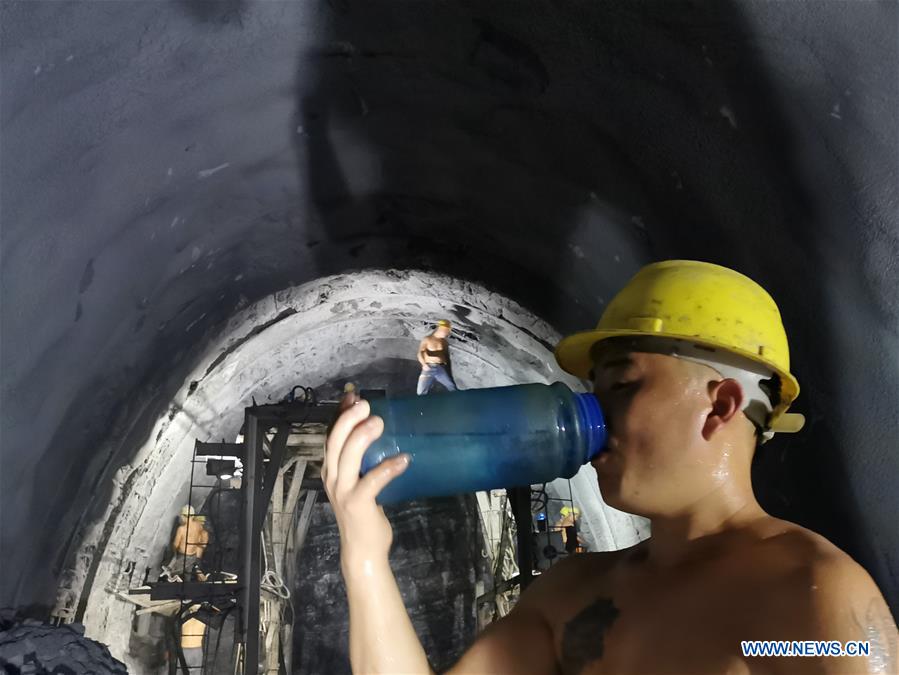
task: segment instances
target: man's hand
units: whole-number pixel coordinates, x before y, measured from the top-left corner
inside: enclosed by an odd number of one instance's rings
[[[341,538],[341,559],[344,576],[355,571],[355,567],[387,560],[393,533],[382,507],[375,502],[375,498],[390,481],[408,467],[408,455],[403,454],[385,461],[360,478],[362,457],[371,443],[382,435],[384,427],[381,417],[370,416],[370,405],[355,392],[348,392],[340,403],[340,413],[328,436],[322,478],[329,499],[335,514]]]
[[[360,478],[361,461],[366,450],[383,432],[383,419],[370,415],[370,405],[352,391],[341,401],[339,415],[328,436],[322,479],[336,517],[341,539],[341,568],[346,585],[349,608],[350,659],[353,672],[369,675],[433,674],[406,610],[388,560],[393,533],[382,508],[374,501],[379,492],[408,466],[408,454],[386,460]]]

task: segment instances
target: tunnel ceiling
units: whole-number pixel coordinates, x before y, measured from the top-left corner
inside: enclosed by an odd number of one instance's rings
[[[615,291],[646,261],[674,257],[701,259],[735,267],[762,283],[779,302],[791,340],[794,369],[803,387],[797,407],[810,421],[803,435],[770,443],[759,458],[754,485],[767,508],[827,535],[868,567],[895,609],[899,603],[899,495],[896,491],[899,371],[897,241],[897,5],[893,3],[643,3],[331,2],[5,2],[0,6],[2,226],[2,574],[0,604],[47,606],[76,529],[96,520],[106,506],[89,501],[144,444],[176,393],[238,310],[282,289],[330,275],[366,269],[422,269],[476,282],[519,303],[561,333],[592,326]]]

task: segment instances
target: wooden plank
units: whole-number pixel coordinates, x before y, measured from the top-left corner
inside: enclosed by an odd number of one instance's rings
[[[295,540],[296,552],[301,551],[311,520],[312,510],[317,497],[318,491],[314,490],[307,491],[302,513],[296,529],[296,538]]]
[[[288,548],[287,544],[290,534],[293,529],[293,519],[307,465],[307,460],[295,460],[294,471],[286,498],[282,502],[280,506],[284,514],[281,530],[277,532],[277,541],[281,542],[276,549],[276,555],[279,559],[280,570],[286,571],[288,567],[286,563],[286,557]],[[289,462],[283,469],[282,475],[291,468]],[[279,575],[284,575],[279,571]]]
[[[265,599],[268,609],[269,619],[265,626],[266,635],[265,644],[265,661],[264,672],[278,675],[280,670],[280,630],[281,626],[280,619],[280,601],[273,599]]]
[[[272,494],[271,511],[272,516],[270,534],[274,561],[271,562],[273,568],[278,576],[282,577],[283,555],[283,541],[284,523],[289,521],[289,515],[283,513],[284,472],[279,471],[275,478],[275,482]]]

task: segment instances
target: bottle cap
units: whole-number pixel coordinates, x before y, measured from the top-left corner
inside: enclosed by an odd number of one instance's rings
[[[605,445],[606,441],[606,427],[603,415],[598,400],[593,393],[579,393],[575,396],[582,426],[587,439],[587,455],[583,463],[589,462],[598,455]]]

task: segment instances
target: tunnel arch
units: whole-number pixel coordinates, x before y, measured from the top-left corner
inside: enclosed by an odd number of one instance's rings
[[[63,578],[59,599],[76,609],[90,636],[108,645],[117,654],[127,654],[129,633],[120,629],[129,623],[133,609],[108,591],[120,585],[118,575],[161,565],[161,551],[168,545],[172,523],[187,497],[194,440],[213,441],[236,438],[242,424],[244,408],[254,403],[277,403],[297,384],[313,387],[321,398],[336,400],[346,380],[368,387],[385,388],[392,395],[413,394],[418,371],[415,355],[419,342],[439,318],[450,318],[454,328],[451,346],[455,379],[462,389],[534,382],[564,382],[577,391],[584,391],[584,383],[561,370],[552,358],[552,348],[560,336],[546,323],[516,303],[473,282],[419,270],[370,270],[323,278],[280,291],[237,312],[190,373],[130,463],[118,469],[115,480],[117,488],[110,500],[102,493],[91,511],[106,511],[101,519],[85,523]],[[576,480],[583,502],[594,500],[601,510],[588,525],[587,535],[594,548],[617,548],[635,543],[647,533],[641,520],[602,505],[592,467],[585,466]],[[377,364],[388,361],[387,372],[378,377]]]
[[[895,3],[681,3],[617,2],[555,6],[383,3],[202,3],[188,1],[159,4],[8,2],[2,4],[2,356],[2,544],[7,571],[0,581],[2,603],[46,611],[79,522],[98,522],[104,513],[86,507],[92,493],[112,490],[120,467],[129,463],[212,340],[240,308],[287,287],[351,270],[420,267],[481,283],[527,307],[561,333],[592,326],[609,297],[647,260],[674,257],[702,259],[733,266],[769,288],[784,313],[809,426],[800,438],[775,440],[758,461],[755,487],[770,511],[820,531],[864,564],[897,607],[896,455],[899,330],[897,260],[897,11]]]

